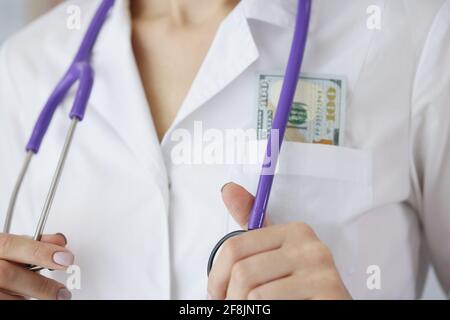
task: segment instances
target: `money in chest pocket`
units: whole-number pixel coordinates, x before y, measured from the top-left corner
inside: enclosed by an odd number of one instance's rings
[[[297,88],[287,126],[285,137],[285,141],[320,144],[325,144],[338,146],[343,144],[344,137],[346,101],[346,82],[344,78],[339,76],[331,76],[309,75],[303,74],[298,81]],[[284,78],[282,75],[260,75],[258,84],[257,135],[259,140],[267,139],[269,133],[272,127],[272,122],[277,106],[279,100]]]

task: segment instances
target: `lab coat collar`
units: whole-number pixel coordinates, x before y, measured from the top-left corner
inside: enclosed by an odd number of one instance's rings
[[[296,6],[297,0],[272,0],[268,1],[262,0],[242,0],[243,8],[247,19],[253,19],[262,21],[283,27],[290,27],[294,25],[295,19]]]
[[[228,85],[240,75],[259,58],[259,52],[251,30],[251,20],[256,20],[271,24],[278,27],[293,29],[294,28],[298,0],[242,0],[238,5],[223,22],[190,90],[179,111],[175,120],[163,140],[163,146],[173,129],[177,127],[182,121],[224,89]],[[314,0],[310,28],[310,33],[314,32],[320,0]]]
[[[128,0],[118,0],[113,8],[109,18],[100,35],[94,49],[93,62],[97,77],[91,100],[93,112],[97,112],[145,165],[152,166],[151,171],[161,172],[161,181],[167,180],[162,174],[165,170],[161,152],[154,149],[160,145],[152,120],[145,93],[135,60],[131,40],[131,19]],[[295,20],[296,0],[242,0],[222,24],[202,66],[177,115],[163,142],[171,131],[196,110],[226,87],[259,58],[259,53],[250,28],[249,20],[258,20],[282,27],[292,27]],[[113,106],[109,101],[116,101]]]
[[[298,0],[272,0],[268,1],[264,0],[242,0],[242,3],[246,18],[250,20],[257,20],[278,26],[284,28],[294,28],[298,2]],[[312,3],[312,8],[309,29],[311,34],[316,28],[317,17],[320,11],[322,0],[314,0]]]
[[[222,23],[218,31],[210,49],[172,125],[162,143],[164,143],[168,135],[179,123],[212,98],[221,91],[241,74],[254,62],[258,59],[259,53],[251,32],[244,9],[245,1],[239,4]]]

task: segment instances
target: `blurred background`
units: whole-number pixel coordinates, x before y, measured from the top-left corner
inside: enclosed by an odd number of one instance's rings
[[[0,0],[0,43],[10,34],[12,33],[28,22],[39,16],[47,11],[57,4],[61,2],[60,0]]]
[[[61,2],[61,0],[0,0],[0,44],[10,35],[29,22],[43,14],[54,6]],[[434,271],[431,269],[429,273],[423,299],[446,299],[446,298],[436,278]]]

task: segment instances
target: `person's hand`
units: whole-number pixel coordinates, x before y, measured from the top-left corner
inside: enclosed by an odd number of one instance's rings
[[[66,238],[61,234],[43,236],[40,242],[21,236],[5,234],[0,234],[0,300],[19,300],[31,298],[50,300],[67,300],[71,298],[71,294],[64,285],[43,276],[38,273],[27,270],[25,265],[34,265],[39,266],[53,270],[65,270],[69,266],[73,264],[74,256],[65,248],[66,244]]]
[[[226,241],[217,257],[209,277],[208,292],[211,299],[250,300],[305,299],[310,300],[331,299],[335,300],[352,298],[345,287],[335,266],[331,252],[318,238],[312,229],[306,224],[299,222],[293,224],[268,226],[262,229],[251,231],[230,239]],[[254,199],[253,196],[240,186],[230,182],[222,190],[222,198],[227,208],[238,224],[245,228]]]

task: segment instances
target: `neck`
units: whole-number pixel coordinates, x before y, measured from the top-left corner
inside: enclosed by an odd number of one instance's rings
[[[220,15],[226,16],[237,4],[240,0],[132,0],[130,5],[133,19],[142,20],[146,20],[162,18],[169,18],[175,23],[179,25],[200,24],[208,20],[212,17],[216,17]]]

